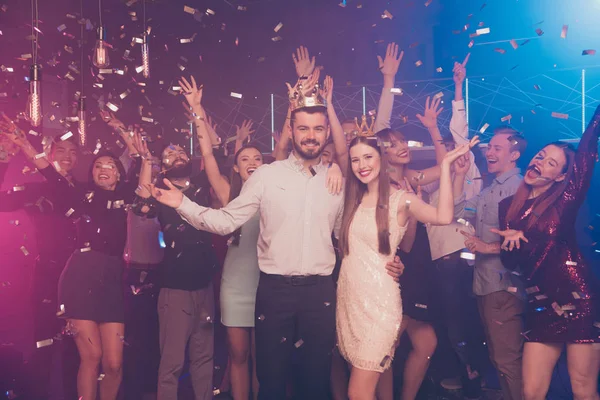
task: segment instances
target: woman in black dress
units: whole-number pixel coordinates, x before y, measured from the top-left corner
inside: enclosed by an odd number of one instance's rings
[[[67,320],[67,328],[73,335],[80,357],[80,365],[77,378],[78,396],[84,399],[95,399],[99,379],[101,388],[100,399],[105,400],[116,399],[122,376],[122,359],[124,339],[124,315],[122,286],[123,256],[127,231],[127,218],[126,205],[132,204],[138,181],[126,182],[126,174],[122,164],[117,157],[109,153],[101,153],[94,158],[89,173],[89,182],[85,184],[74,184],[70,177],[61,175],[48,161],[45,157],[33,157],[34,163],[40,172],[61,196],[54,197],[54,209],[74,224],[77,230],[75,250],[69,259],[60,277],[58,292],[59,309],[57,315]],[[108,122],[113,128],[117,128],[126,142],[132,155],[137,153],[130,136],[118,120],[113,119]],[[18,133],[10,138],[17,143]],[[133,171],[139,171],[139,166]]]

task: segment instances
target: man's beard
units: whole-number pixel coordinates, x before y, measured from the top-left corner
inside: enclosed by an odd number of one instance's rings
[[[167,179],[173,179],[189,177],[192,172],[192,164],[189,160],[182,165],[173,166],[169,168],[165,168],[165,172],[164,174]]]
[[[295,138],[292,138],[292,142],[294,150],[298,153],[299,156],[306,160],[312,160],[316,159],[320,157],[325,146],[325,142],[319,145],[319,142],[313,139],[305,139],[299,146],[296,142]],[[301,147],[302,143],[307,144],[314,144],[320,146],[313,152],[305,152]]]

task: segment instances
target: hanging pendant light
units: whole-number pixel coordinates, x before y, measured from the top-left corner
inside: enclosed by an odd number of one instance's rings
[[[42,120],[41,97],[41,66],[38,64],[33,64],[30,69],[30,79],[29,83],[30,91],[27,101],[26,112],[26,117],[33,127],[37,127],[40,126]]]

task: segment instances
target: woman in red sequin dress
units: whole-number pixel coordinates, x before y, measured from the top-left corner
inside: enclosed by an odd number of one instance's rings
[[[598,107],[580,142],[578,150],[567,144],[558,142],[546,145],[530,162],[522,184],[514,196],[504,199],[499,206],[500,227],[503,231],[496,231],[504,237],[501,254],[504,266],[521,272],[527,283],[528,308],[526,314],[526,330],[523,334],[526,340],[523,357],[524,399],[545,399],[549,387],[554,367],[563,349],[566,344],[568,369],[575,399],[598,399],[597,379],[600,368],[600,331],[597,282],[590,265],[583,258],[577,244],[575,225],[577,214],[589,188],[598,152],[598,140],[600,132],[600,107]]]

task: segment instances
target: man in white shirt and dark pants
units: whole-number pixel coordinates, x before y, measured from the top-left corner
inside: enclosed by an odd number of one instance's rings
[[[290,377],[292,352],[297,352],[298,370],[293,374],[299,378],[298,397],[305,399],[328,399],[331,353],[335,343],[335,287],[331,276],[335,262],[335,255],[330,234],[341,221],[343,198],[342,194],[330,194],[326,186],[327,166],[321,165],[320,156],[330,131],[325,107],[317,106],[296,109],[291,115],[293,151],[289,159],[262,166],[256,170],[245,184],[240,195],[220,210],[206,208],[193,203],[176,190],[153,190],[159,201],[173,207],[194,227],[221,235],[233,232],[259,211],[261,216],[258,252],[261,275],[257,293],[256,319],[257,372],[260,385],[259,399],[284,399],[286,395],[286,384]]]

